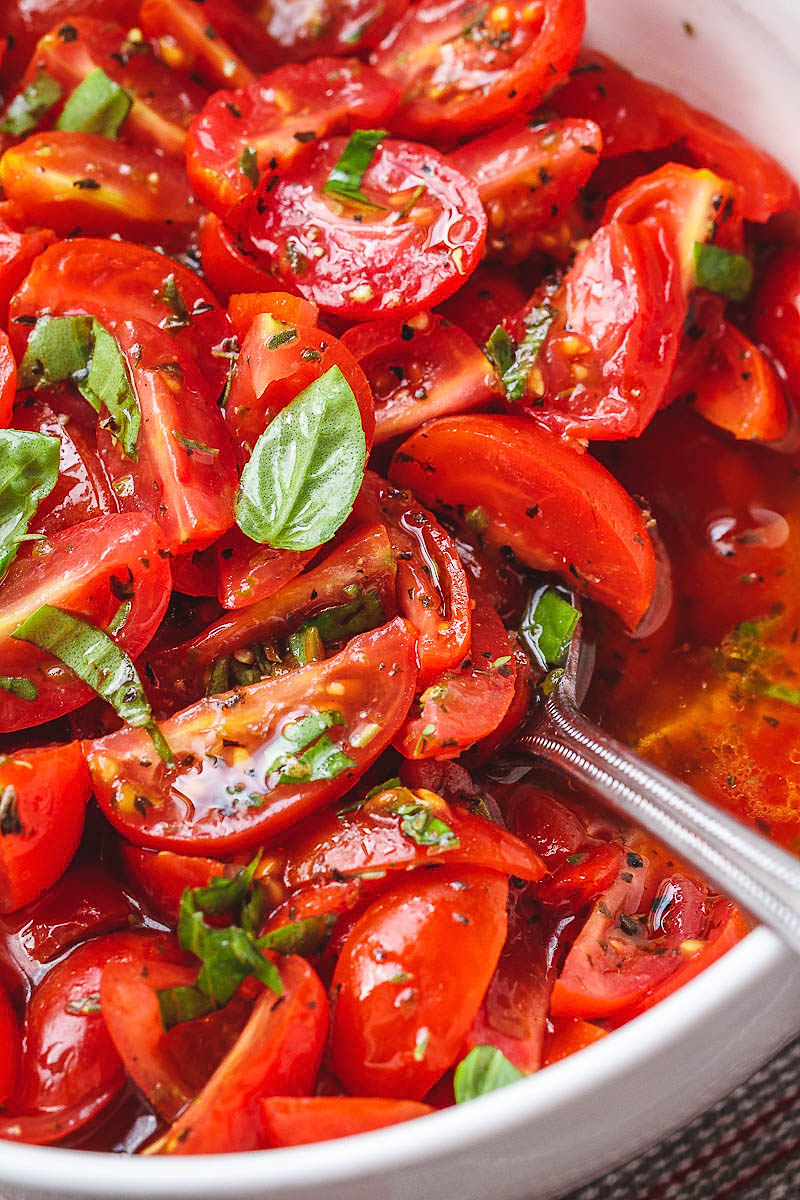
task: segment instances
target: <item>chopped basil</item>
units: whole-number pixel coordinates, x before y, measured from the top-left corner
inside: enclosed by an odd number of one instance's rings
[[[250,182],[255,189],[258,186],[259,180],[259,172],[257,154],[256,148],[247,146],[243,150],[240,158],[239,167],[240,171]]]
[[[131,107],[132,98],[121,86],[108,77],[102,69],[98,67],[87,75],[73,91],[67,100],[55,128],[65,131],[83,132],[115,138]]]
[[[267,341],[266,346],[268,350],[274,350],[296,339],[298,335],[298,330],[294,327],[287,327],[272,335]]]
[[[487,355],[494,364],[501,377],[510,370],[514,362],[515,352],[515,343],[503,326],[497,325],[486,343],[485,348]]]
[[[5,691],[18,698],[28,701],[35,701],[38,697],[38,690],[32,681],[24,677],[12,677],[0,676],[0,690]]]
[[[387,136],[387,132],[382,130],[356,130],[351,136],[322,189],[324,193],[330,194],[349,201],[354,201],[376,208],[382,207],[369,200],[360,189],[365,175],[370,166],[379,143]]]
[[[98,414],[104,407],[109,414],[108,423],[127,458],[135,460],[141,417],[139,401],[129,375],[127,365],[116,340],[94,317],[86,316],[42,317],[36,322],[20,367],[20,386],[41,389],[66,380],[72,381]]]
[[[366,445],[359,409],[353,391],[336,365],[311,384],[277,414],[260,437],[243,471],[235,507],[236,523],[249,539],[278,548],[302,551],[318,547],[333,536],[350,513],[362,481],[366,457]]]
[[[415,795],[412,801],[399,801],[390,805],[388,810],[402,817],[400,825],[402,833],[421,846],[435,846],[441,849],[455,849],[460,845],[460,841],[451,828],[435,814],[432,808],[421,802]]]
[[[553,588],[545,587],[534,592],[523,616],[520,633],[526,645],[542,668],[560,667],[564,665],[572,636],[580,618],[580,613]]]
[[[735,301],[742,301],[747,297],[753,281],[753,267],[751,262],[743,256],[713,244],[695,243],[694,250],[694,264],[696,285]]]
[[[159,299],[171,309],[171,316],[160,323],[164,328],[171,330],[187,327],[191,324],[191,316],[180,292],[174,274],[171,273],[164,279],[160,290],[157,294]]]
[[[317,627],[311,625],[302,625],[288,637],[287,644],[288,653],[302,666],[325,659],[324,646]]]
[[[480,1045],[473,1048],[469,1053],[458,1065],[454,1074],[453,1085],[456,1102],[461,1103],[489,1093],[524,1078],[523,1074],[495,1047],[488,1045]]]
[[[342,715],[334,709],[311,713],[304,717],[285,726],[280,736],[279,753],[266,773],[267,778],[278,776],[274,785],[303,783],[336,778],[345,771],[356,766],[355,762],[336,746],[325,731],[332,728],[342,727],[346,724]]]
[[[316,631],[324,645],[348,639],[358,634],[377,628],[386,618],[377,590],[371,589],[363,593],[356,587],[357,595],[348,603],[326,610],[304,621],[292,638],[304,636],[310,630]]]
[[[530,311],[524,318],[526,330],[522,340],[516,348],[513,361],[502,373],[502,380],[508,399],[516,401],[525,397],[528,373],[535,364],[555,316],[555,312],[549,304],[545,304]]]
[[[133,661],[106,633],[81,618],[45,604],[27,618],[12,634],[15,639],[31,643],[60,660],[100,696],[109,703],[128,725],[145,729],[153,741],[160,757],[167,763],[172,763],[173,757],[167,742],[155,721]]]
[[[191,456],[195,453],[205,454],[214,457],[219,454],[219,448],[210,446],[202,442],[186,437],[177,430],[172,428],[171,434],[180,445],[187,451],[187,455]]]
[[[763,695],[769,698],[781,701],[796,706],[800,706],[800,689],[779,683],[773,683],[764,688]]]
[[[57,81],[42,71],[9,104],[4,117],[0,124],[0,131],[16,136],[24,135],[35,129],[42,117],[58,102],[62,95],[62,88]]]
[[[58,478],[59,468],[60,442],[58,437],[31,432],[0,428],[0,581],[15,557],[22,541],[28,537],[28,526],[39,504],[54,488]]]

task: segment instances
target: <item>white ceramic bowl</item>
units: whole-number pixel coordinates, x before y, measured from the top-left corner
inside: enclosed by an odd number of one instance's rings
[[[220,1195],[246,1200],[551,1200],[655,1143],[733,1088],[800,1028],[800,966],[765,929],[758,929],[704,974],[651,1011],[586,1050],[518,1084],[467,1105],[388,1130],[316,1146],[209,1158],[141,1159],[0,1143],[0,1195],[3,1200],[134,1200],[219,1200]],[[800,179],[800,144],[796,123],[800,105],[800,4],[795,0],[588,0],[590,19],[587,41],[726,120],[776,154]],[[695,33],[690,37],[682,23],[689,18]]]

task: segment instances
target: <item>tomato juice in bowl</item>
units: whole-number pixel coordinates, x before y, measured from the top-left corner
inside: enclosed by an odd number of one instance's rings
[[[131,1159],[4,1142],[0,1171],[8,1195],[68,1195],[211,1196],[219,1179],[188,1153],[235,1150],[218,1163],[237,1196],[391,1195],[423,1179],[426,1196],[556,1195],[665,1133],[736,1083],[794,1030],[799,978],[785,952],[661,852],[542,780],[509,782],[496,748],[525,710],[524,659],[511,636],[526,599],[524,521],[538,522],[535,568],[558,571],[567,558],[599,625],[600,660],[591,705],[641,750],[792,845],[794,462],[783,385],[764,344],[791,376],[791,331],[782,318],[793,258],[763,248],[792,239],[792,184],[760,159],[731,187],[737,157],[703,121],[674,138],[676,112],[649,99],[650,158],[601,157],[597,130],[609,67],[588,53],[531,132],[544,140],[537,191],[514,195],[517,223],[486,169],[508,97],[451,117],[455,142],[444,145],[424,103],[392,110],[393,44],[387,28],[326,34],[324,84],[363,114],[331,132],[313,104],[294,147],[250,145],[271,96],[249,92],[247,55],[279,71],[283,98],[304,78],[267,58],[281,22],[265,31],[215,8],[216,39],[178,21],[182,7],[146,3],[143,35],[163,39],[164,64],[133,35],[114,47],[104,92],[82,97],[101,130],[50,135],[59,107],[88,72],[84,26],[61,15],[16,118],[44,123],[12,136],[3,174],[11,231],[30,255],[10,288],[9,340],[26,394],[11,428],[60,440],[61,473],[39,459],[35,508],[22,517],[46,551],[23,544],[0,590],[8,657],[3,667],[4,777],[6,1043],[28,1002],[20,1100],[8,1101],[3,1136],[98,1149],[156,1147]],[[776,2],[752,17],[725,3],[690,23],[675,4],[654,12],[590,2],[587,41],[734,125],[797,171],[787,133],[798,68],[790,59],[793,13]],[[323,505],[278,506],[280,455],[262,435],[273,425],[285,449],[313,419],[346,441]],[[514,1011],[498,1007],[498,985],[541,952],[542,912],[571,920],[544,1029],[531,974]],[[620,341],[584,286],[601,262],[624,263],[638,316]],[[189,168],[196,195],[214,207],[199,237],[205,284],[179,254],[197,215],[170,148],[200,107]],[[646,548],[651,512],[672,565],[675,598],[668,620],[642,638],[629,637],[663,578]],[[387,41],[374,57],[386,86],[336,60],[338,35]],[[296,209],[313,154],[320,198],[312,211],[336,252],[320,255]],[[352,272],[358,246],[412,223],[369,281]],[[165,79],[161,67],[195,73],[174,105],[142,102],[142,78]],[[317,1140],[442,1107],[442,1111],[358,1138],[284,1149],[308,1125]],[[414,985],[433,990],[430,951],[451,990],[446,1021],[432,1002],[416,1017]],[[584,209],[561,222],[560,169],[580,174]],[[681,958],[677,970],[617,970],[649,948]],[[591,547],[573,529],[595,488],[605,488]],[[450,1068],[486,1045],[457,1085],[477,1102],[451,1106]],[[557,505],[513,491],[516,477],[549,489],[562,463]],[[48,159],[51,137],[69,190],[25,170]],[[131,163],[142,190],[121,218],[113,200]],[[585,989],[586,962],[611,939],[608,974]],[[427,154],[382,144],[384,128],[437,146]],[[70,732],[24,733],[31,704]],[[736,299],[749,256],[757,259],[754,307]],[[40,1067],[54,1045],[78,1056],[70,1073]],[[61,88],[52,115],[39,114],[42,72]],[[444,229],[446,252],[431,266],[424,229]],[[389,952],[391,997],[382,1001],[373,974]],[[401,1070],[382,1061],[388,1030],[401,1040]],[[482,284],[469,291],[484,236],[490,252]],[[566,272],[566,284],[534,272],[543,256]],[[496,1072],[531,1077],[490,1092]],[[155,141],[164,151],[159,170],[142,171]],[[335,1000],[330,1041],[322,1020],[330,986]],[[225,84],[240,90],[222,105],[205,97]],[[569,245],[569,222],[586,221],[581,245]],[[466,790],[479,790],[486,808],[463,805]],[[481,19],[458,35],[479,45]],[[14,1095],[13,1055],[2,1082]]]

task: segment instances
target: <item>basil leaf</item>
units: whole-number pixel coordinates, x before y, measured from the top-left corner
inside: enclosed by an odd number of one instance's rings
[[[4,117],[0,124],[0,131],[18,136],[28,133],[35,129],[41,119],[58,101],[62,95],[62,89],[59,83],[45,72],[40,72],[35,79],[24,88],[9,104]]]
[[[304,919],[278,928],[266,934],[258,940],[258,946],[265,949],[271,949],[283,955],[297,954],[307,957],[319,953],[337,920],[335,915],[329,915]]]
[[[174,274],[169,274],[164,280],[158,295],[159,299],[171,309],[172,315],[160,323],[161,327],[172,330],[188,327],[191,323],[191,316],[184,300],[177,285]]]
[[[172,428],[171,434],[175,439],[186,451],[189,458],[195,453],[205,454],[212,457],[216,457],[219,453],[219,448],[210,446],[202,442],[186,437],[177,430]]]
[[[161,1020],[164,1030],[168,1031],[177,1024],[205,1016],[214,1011],[215,1007],[213,1001],[195,986],[185,985],[164,989],[157,989],[156,994],[159,1006]]]
[[[480,1045],[473,1048],[470,1052],[458,1065],[455,1071],[453,1083],[456,1102],[462,1103],[506,1086],[523,1078],[523,1074],[495,1047],[488,1045]]]
[[[63,131],[84,132],[115,138],[131,107],[132,98],[121,86],[111,79],[99,67],[89,73],[70,95],[56,124],[56,128]]]
[[[451,828],[428,807],[418,801],[417,803],[401,803],[391,807],[391,811],[402,817],[400,826],[402,833],[421,846],[436,846],[443,849],[454,849],[460,845],[460,841]]]
[[[124,357],[115,338],[95,318],[88,316],[42,317],[36,323],[20,368],[20,386],[40,389],[67,380],[71,381],[99,414],[104,407],[110,416],[108,423],[127,457],[134,461],[141,419],[141,409]]]
[[[344,640],[363,632],[376,628],[384,622],[385,614],[377,590],[371,589],[362,594],[356,586],[357,595],[349,602],[322,612],[306,620],[299,628],[298,633],[311,629],[316,629],[323,642],[327,644]]]
[[[114,708],[123,721],[134,727],[144,728],[151,737],[161,758],[171,765],[173,757],[169,747],[153,718],[151,709],[132,659],[105,633],[83,619],[45,604],[27,618],[12,634],[13,638],[31,643],[59,659]]]
[[[258,187],[259,179],[259,172],[256,148],[247,146],[243,149],[240,160],[239,165],[240,172],[248,179],[254,188]]]
[[[753,267],[751,262],[745,257],[716,245],[704,243],[695,243],[694,249],[695,285],[738,302],[746,298],[750,290],[753,279]]]
[[[364,176],[371,164],[378,145],[388,135],[386,130],[356,130],[351,136],[323,186],[322,191],[350,201],[356,201],[374,208],[383,207],[369,200],[360,190]]]
[[[311,662],[319,661],[325,657],[323,641],[316,626],[306,624],[301,626],[289,636],[287,643],[288,653],[292,655],[300,665],[304,666]]]
[[[32,681],[24,677],[12,677],[0,676],[0,689],[9,693],[18,698],[30,701],[35,701],[38,697],[38,690]]]
[[[278,548],[302,551],[318,547],[333,536],[350,513],[362,482],[366,456],[366,444],[359,411],[353,391],[339,368],[334,365],[279,412],[259,438],[244,469],[235,506],[236,524],[253,541]]]
[[[355,766],[355,762],[342,752],[324,731],[345,724],[342,714],[333,710],[312,713],[285,727],[281,734],[282,751],[266,772],[267,779],[277,774],[278,778],[274,785],[303,783],[336,778],[345,771]]]
[[[240,869],[233,878],[216,877],[206,887],[190,889],[191,902],[194,909],[206,915],[217,915],[234,910],[244,902],[252,885],[254,875],[262,856],[260,851],[247,867]]]
[[[546,587],[534,593],[523,616],[520,633],[527,647],[543,669],[551,666],[560,667],[564,665],[572,636],[580,618],[580,613],[554,589]]]
[[[535,364],[548,332],[556,314],[549,304],[545,304],[532,310],[525,316],[526,333],[516,349],[513,362],[502,373],[502,380],[507,396],[510,400],[520,400],[525,396],[528,373]]]
[[[39,504],[54,488],[58,478],[59,468],[60,440],[54,436],[10,429],[0,429],[0,581],[4,577],[22,542],[27,536],[28,525]]]
[[[497,325],[486,343],[485,348],[486,353],[497,369],[501,377],[512,367],[516,349],[514,341],[502,325]]]

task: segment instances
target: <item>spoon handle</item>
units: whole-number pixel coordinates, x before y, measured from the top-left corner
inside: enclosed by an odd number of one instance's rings
[[[559,688],[548,701],[534,728],[520,739],[520,746],[538,759],[558,769],[613,808],[633,820],[682,857],[751,916],[773,929],[791,949],[800,955],[800,861],[647,761],[591,723]]]

